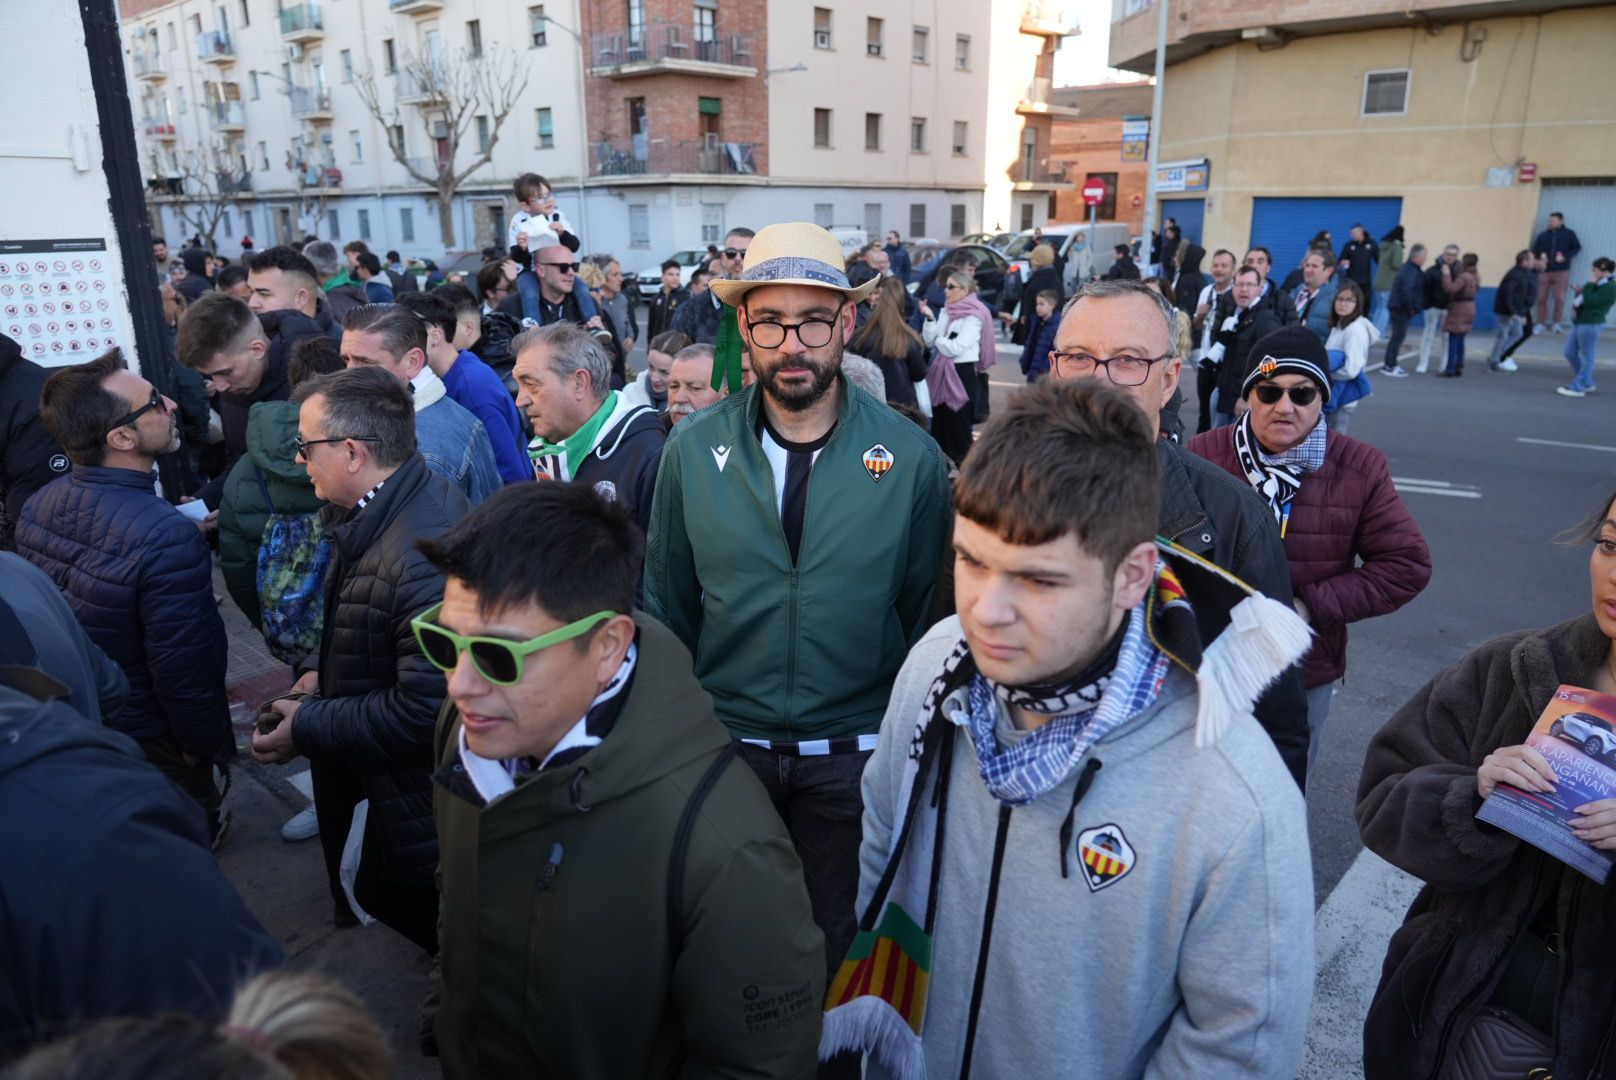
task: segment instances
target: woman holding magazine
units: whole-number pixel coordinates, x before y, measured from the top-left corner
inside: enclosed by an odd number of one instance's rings
[[[1527,736],[1562,683],[1616,695],[1616,500],[1607,500],[1577,535],[1590,544],[1591,610],[1549,629],[1515,632],[1484,644],[1432,681],[1394,715],[1369,746],[1355,813],[1366,847],[1427,883],[1392,939],[1364,1032],[1365,1079],[1418,1077],[1459,1078],[1502,1076],[1614,1077],[1616,1068],[1616,874],[1603,886],[1528,842],[1475,819],[1483,800],[1503,783],[1528,792],[1552,791],[1556,775],[1542,755],[1525,744]],[[1616,798],[1576,806],[1570,825],[1576,836],[1602,851],[1616,851]]]

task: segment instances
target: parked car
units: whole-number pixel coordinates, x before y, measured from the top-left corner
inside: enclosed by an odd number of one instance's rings
[[[869,243],[869,236],[866,230],[860,226],[832,225],[828,230],[838,241],[842,248],[844,258],[851,258],[866,247]]]
[[[1080,235],[1088,236],[1088,246],[1092,256],[1094,274],[1099,277],[1110,270],[1115,261],[1114,246],[1131,242],[1129,228],[1125,223],[1105,222],[1091,223],[1081,222],[1068,224],[1050,223],[1042,228],[1042,240],[1051,245],[1060,259],[1068,261],[1074,239]],[[1035,245],[1034,230],[1023,230],[1005,249],[1004,254],[1018,269],[1021,281],[1030,275],[1030,253]],[[1081,283],[1068,280],[1067,285],[1069,289]]]
[[[682,286],[688,286],[692,275],[698,267],[704,265],[708,258],[706,248],[680,250],[658,263],[638,270],[632,275],[643,298],[649,299],[661,289],[661,262],[672,261],[679,263],[680,269],[680,282]]]
[[[944,243],[929,248],[926,261],[913,264],[911,292],[921,296],[931,284],[944,259],[954,251],[962,249],[970,251],[977,259],[976,281],[979,295],[990,308],[1002,311],[1001,302],[1012,303],[1019,292],[1020,279],[1005,256],[985,245]],[[911,258],[915,258],[915,252],[911,251]]]
[[[983,232],[965,235],[960,243],[984,245],[1002,253],[1015,238],[1016,234],[1012,232],[1000,232],[994,233]]]
[[[1608,721],[1588,713],[1572,712],[1553,721],[1549,730],[1551,735],[1580,747],[1587,756],[1616,765],[1616,732]]]

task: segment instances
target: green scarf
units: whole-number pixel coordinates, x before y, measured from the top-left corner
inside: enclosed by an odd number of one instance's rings
[[[538,436],[529,444],[528,455],[532,460],[558,455],[565,455],[566,475],[558,479],[570,479],[575,476],[580,465],[593,448],[600,429],[616,409],[619,399],[619,391],[612,390],[597,411],[573,434],[558,444],[550,443]]]
[[[358,284],[351,276],[348,270],[344,269],[335,277],[330,280],[323,286],[323,290],[328,293],[344,285],[353,284]]]
[[[729,393],[739,392],[743,385],[741,358],[742,343],[738,330],[737,310],[726,303],[722,308],[719,327],[714,347],[714,366],[710,385],[715,389],[727,380]]]

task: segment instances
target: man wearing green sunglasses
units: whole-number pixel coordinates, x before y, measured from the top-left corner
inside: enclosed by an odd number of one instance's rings
[[[446,674],[449,699],[437,725],[434,803],[441,857],[441,939],[434,1033],[447,1077],[547,1075],[592,1079],[682,1074],[806,1077],[814,1071],[824,981],[822,936],[814,924],[798,858],[759,781],[739,762],[681,642],[652,618],[632,613],[644,541],[622,503],[610,503],[584,485],[548,483],[507,486],[422,552],[445,577],[443,602],[412,620],[422,654]]]

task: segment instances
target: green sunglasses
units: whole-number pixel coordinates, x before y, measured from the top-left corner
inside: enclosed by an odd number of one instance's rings
[[[611,611],[601,611],[526,641],[514,641],[504,638],[460,635],[436,623],[442,603],[425,611],[411,621],[412,628],[424,655],[433,665],[447,673],[455,669],[463,652],[469,651],[479,674],[490,682],[502,686],[514,685],[522,680],[526,657],[533,653],[580,636],[619,613]]]

